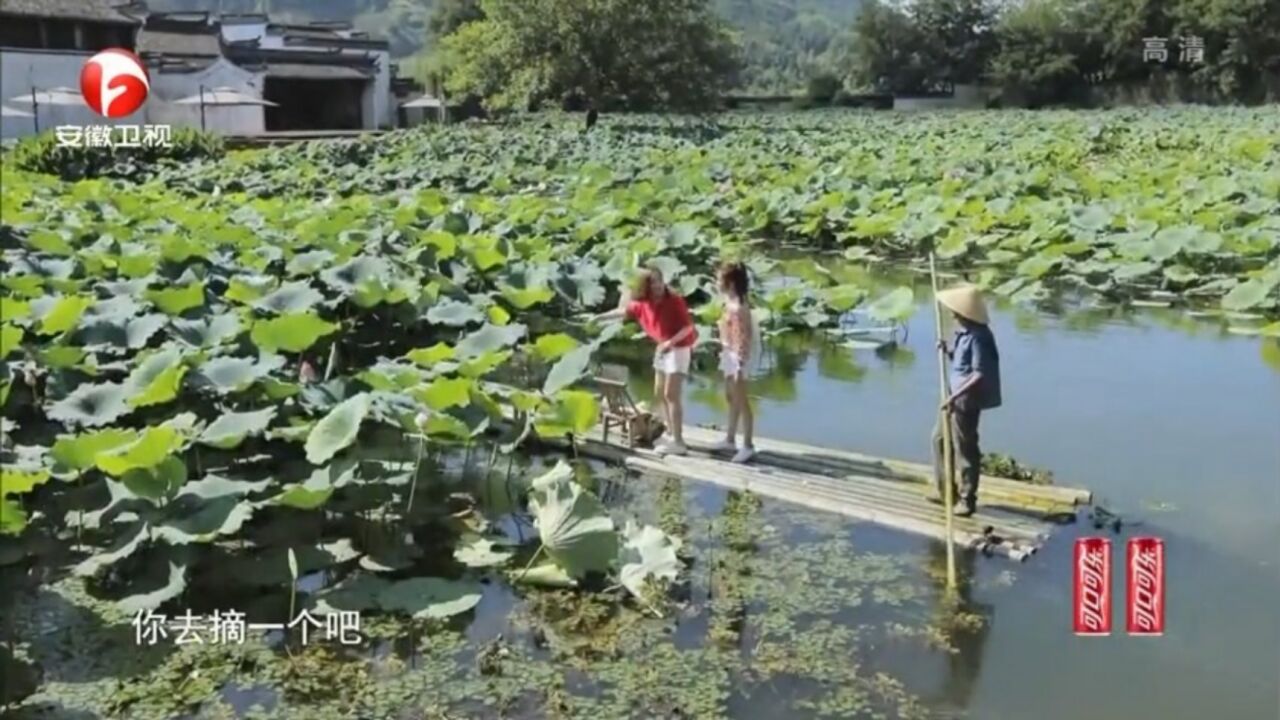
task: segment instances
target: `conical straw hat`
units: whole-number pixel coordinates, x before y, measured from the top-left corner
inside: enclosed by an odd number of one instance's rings
[[[949,309],[967,319],[984,325],[989,324],[989,316],[980,291],[977,287],[970,285],[962,285],[937,292],[937,301]]]

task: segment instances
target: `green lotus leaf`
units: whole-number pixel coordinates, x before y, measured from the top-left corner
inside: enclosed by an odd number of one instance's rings
[[[104,568],[130,556],[135,552],[145,546],[148,537],[146,531],[147,525],[143,522],[134,522],[120,533],[108,549],[98,552],[77,564],[73,569],[75,575],[83,577],[90,577],[95,575]]]
[[[504,564],[514,556],[514,552],[502,550],[495,550],[495,545],[491,540],[484,538],[477,538],[471,542],[455,548],[454,557],[457,561],[469,567],[478,568],[495,566]]]
[[[337,331],[339,326],[324,320],[311,312],[284,315],[270,319],[255,322],[251,331],[251,340],[263,351],[270,353],[282,351],[297,353],[307,350],[321,338]]]
[[[304,282],[292,282],[283,285],[273,292],[253,302],[254,307],[265,312],[277,314],[299,313],[311,310],[315,305],[323,300],[324,296]]]
[[[272,479],[267,479],[256,481],[239,480],[210,474],[200,480],[186,483],[182,488],[180,496],[192,496],[208,500],[212,500],[225,497],[240,498],[255,493],[262,492],[272,484]]]
[[[386,611],[402,612],[416,618],[444,619],[467,612],[480,603],[482,587],[477,583],[427,577],[423,578],[411,578],[394,582],[385,587],[378,593],[377,600],[379,607]]]
[[[196,384],[211,388],[219,394],[228,394],[245,390],[256,382],[265,378],[272,372],[284,366],[284,358],[278,355],[269,355],[256,359],[224,356],[212,359],[198,368]]]
[[[107,346],[137,350],[145,346],[153,335],[169,322],[167,316],[157,313],[130,319],[101,318],[87,319],[75,334],[75,341],[86,347]]]
[[[1202,233],[1201,228],[1186,225],[1162,229],[1153,236],[1148,255],[1153,260],[1162,262],[1170,259],[1187,249],[1197,236]]]
[[[544,382],[542,390],[544,394],[552,395],[578,381],[586,372],[596,348],[595,343],[577,348],[569,352],[559,359],[552,368]]]
[[[268,407],[261,410],[245,412],[232,412],[224,414],[207,427],[198,439],[200,443],[222,449],[232,449],[239,446],[247,437],[261,435],[275,416],[276,408]]]
[[[330,614],[343,611],[364,612],[379,609],[378,595],[392,583],[375,575],[357,574],[334,587],[319,594],[317,598],[316,611]]]
[[[457,370],[458,374],[473,379],[478,379],[487,375],[504,363],[512,356],[512,350],[500,350],[481,354],[458,365]]]
[[[473,435],[472,429],[461,419],[447,413],[432,413],[428,417],[426,422],[421,425],[422,432],[432,437],[451,438],[464,441],[470,439]]]
[[[1262,277],[1249,280],[1236,286],[1222,298],[1221,307],[1229,311],[1242,311],[1251,309],[1259,306],[1270,300],[1274,303],[1275,298],[1268,298],[1278,286],[1277,279]]]
[[[119,478],[130,470],[155,467],[171,455],[181,449],[185,441],[180,433],[173,428],[161,425],[147,428],[132,442],[99,452],[96,456],[96,466],[105,473]]]
[[[367,393],[361,393],[340,403],[315,425],[308,436],[305,446],[308,461],[316,465],[324,464],[338,452],[349,446],[357,437],[361,423],[369,411],[369,397]]]
[[[866,309],[867,315],[874,320],[882,322],[903,322],[912,315],[915,309],[915,300],[913,290],[908,287],[899,287],[868,305]]]
[[[862,302],[867,297],[867,291],[859,285],[840,285],[824,289],[821,293],[821,297],[828,307],[837,312],[847,312]]]
[[[21,495],[29,492],[35,487],[47,482],[51,475],[47,470],[26,471],[10,467],[0,469],[0,497]]]
[[[579,583],[562,568],[553,562],[545,562],[522,571],[514,571],[508,574],[511,581],[518,584],[525,584],[539,587],[560,588],[576,588]]]
[[[40,363],[46,367],[53,369],[65,369],[77,367],[84,361],[87,353],[83,348],[64,345],[48,346],[38,352]]]
[[[242,275],[231,279],[224,297],[228,300],[242,304],[251,304],[273,290],[277,284],[277,280],[272,276]]]
[[[236,497],[226,496],[210,499],[199,499],[192,495],[182,494],[165,510],[169,516],[163,521],[152,526],[153,535],[173,545],[210,542],[222,536],[234,535],[253,516],[254,505],[240,502]]]
[[[198,348],[212,348],[234,339],[244,330],[240,319],[235,313],[226,312],[203,319],[193,320],[174,319],[172,323],[173,333],[176,338],[190,346]]]
[[[446,299],[434,305],[427,311],[426,318],[429,323],[454,327],[459,327],[474,323],[482,323],[485,319],[485,315],[477,308],[470,304],[450,299]]]
[[[115,383],[105,383],[96,385],[81,384],[71,393],[61,400],[50,405],[46,413],[49,418],[70,426],[98,427],[113,422],[131,410],[127,400],[131,391],[124,385]]]
[[[474,236],[464,240],[463,245],[468,251],[471,256],[475,268],[483,272],[495,267],[503,265],[507,262],[508,258],[502,247],[498,238],[491,236]]]
[[[344,538],[333,542],[317,545],[294,544],[297,540],[291,540],[288,547],[271,547],[245,555],[237,555],[220,559],[210,574],[229,585],[242,586],[257,586],[288,585],[292,579],[288,558],[289,550],[294,552],[299,577],[351,561],[360,556],[360,552],[355,549],[350,540]]]
[[[580,343],[572,337],[563,333],[554,333],[540,336],[533,345],[533,353],[544,361],[551,361],[555,360],[579,347]]]
[[[190,309],[202,306],[204,302],[204,293],[205,287],[203,282],[195,282],[188,285],[161,289],[152,289],[145,292],[143,296],[164,313],[171,316],[178,316]]]
[[[148,355],[130,375],[124,384],[130,394],[128,402],[131,407],[143,407],[167,403],[176,398],[187,370],[181,351],[175,347]]]
[[[368,283],[390,278],[394,274],[389,264],[384,258],[367,256],[361,256],[352,259],[344,264],[324,271],[320,274],[321,280],[335,290],[344,294],[349,295],[356,292],[358,288]]]
[[[27,514],[20,504],[15,500],[0,498],[0,535],[8,535],[15,536],[21,534],[27,524]]]
[[[515,307],[520,310],[526,310],[530,308],[551,301],[555,296],[555,291],[548,287],[538,287],[518,288],[505,284],[500,287],[501,295]]]
[[[117,608],[126,615],[134,615],[145,610],[154,610],[164,603],[179,596],[186,588],[186,568],[181,563],[168,562],[166,571],[162,577],[153,580],[146,576],[132,578],[131,587],[133,593],[117,601]]]
[[[534,429],[540,437],[559,437],[570,434],[582,434],[594,427],[599,418],[599,403],[595,395],[589,392],[582,391],[562,390],[555,395],[549,407],[536,415]]]
[[[1146,261],[1140,262],[1132,262],[1122,264],[1113,268],[1112,275],[1116,280],[1123,282],[1131,281],[1158,271],[1160,267],[1157,263]]]
[[[55,300],[47,312],[41,317],[38,332],[43,335],[54,335],[69,331],[77,325],[86,309],[90,307],[94,302],[92,297],[81,295],[62,296]]]
[[[116,428],[109,428],[102,430],[73,436],[65,435],[58,438],[50,450],[50,454],[54,461],[64,468],[80,472],[96,467],[98,455],[134,442],[140,437],[136,431]]]
[[[470,392],[475,385],[475,381],[465,378],[437,378],[430,383],[416,390],[413,395],[416,399],[420,400],[433,410],[442,411],[452,407],[464,406],[470,404]]]
[[[517,324],[502,326],[487,324],[483,328],[468,335],[458,342],[456,348],[457,359],[465,360],[506,348],[515,344],[524,337],[527,329],[525,325]]]
[[[646,583],[652,579],[675,581],[681,567],[677,552],[680,546],[679,540],[652,526],[639,526],[629,520],[623,532],[624,542],[620,556],[622,563],[619,573],[619,582],[638,599],[645,599],[644,590]]]
[[[8,324],[0,325],[0,360],[4,359],[20,348],[25,334],[21,328],[15,327]]]
[[[439,363],[453,358],[455,354],[454,348],[444,343],[438,343],[432,347],[416,349],[406,354],[407,359],[423,367],[430,368]]]
[[[334,254],[326,250],[314,250],[294,255],[286,265],[286,272],[289,276],[312,275],[329,265],[334,258]]]
[[[136,496],[153,501],[170,498],[176,495],[188,478],[186,465],[178,458],[171,455],[152,467],[136,467],[123,473],[120,479],[121,484]]]
[[[588,573],[606,571],[617,556],[618,540],[614,523],[598,499],[587,493],[573,480],[571,467],[562,461],[553,468],[532,482],[529,498],[529,507],[534,516],[540,539],[548,555],[571,577],[580,578]]]

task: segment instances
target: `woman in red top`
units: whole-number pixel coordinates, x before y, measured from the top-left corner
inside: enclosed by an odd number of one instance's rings
[[[655,396],[663,406],[662,416],[671,435],[671,440],[660,442],[656,449],[663,454],[682,455],[687,453],[682,431],[683,419],[682,391],[683,379],[689,372],[692,350],[698,336],[685,300],[665,284],[662,274],[657,268],[649,267],[641,273],[628,298],[624,296],[622,307],[597,316],[600,320],[625,317],[636,320],[648,336],[657,344],[654,361],[655,377]]]

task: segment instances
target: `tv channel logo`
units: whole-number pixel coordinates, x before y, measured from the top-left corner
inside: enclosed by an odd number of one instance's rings
[[[149,74],[139,57],[131,51],[119,48],[109,48],[90,57],[82,67],[80,75],[81,92],[87,105],[101,116],[114,119],[128,116],[140,110],[149,95],[150,85]]]

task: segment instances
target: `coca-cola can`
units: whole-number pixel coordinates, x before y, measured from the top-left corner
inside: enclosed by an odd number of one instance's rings
[[[1111,633],[1112,579],[1112,543],[1108,537],[1085,537],[1076,540],[1074,552],[1074,566],[1073,621],[1075,634],[1083,636],[1106,636]]]
[[[1128,634],[1138,636],[1159,636],[1163,634],[1165,622],[1165,563],[1164,540],[1153,537],[1133,537],[1127,543],[1127,605],[1126,622]]]

